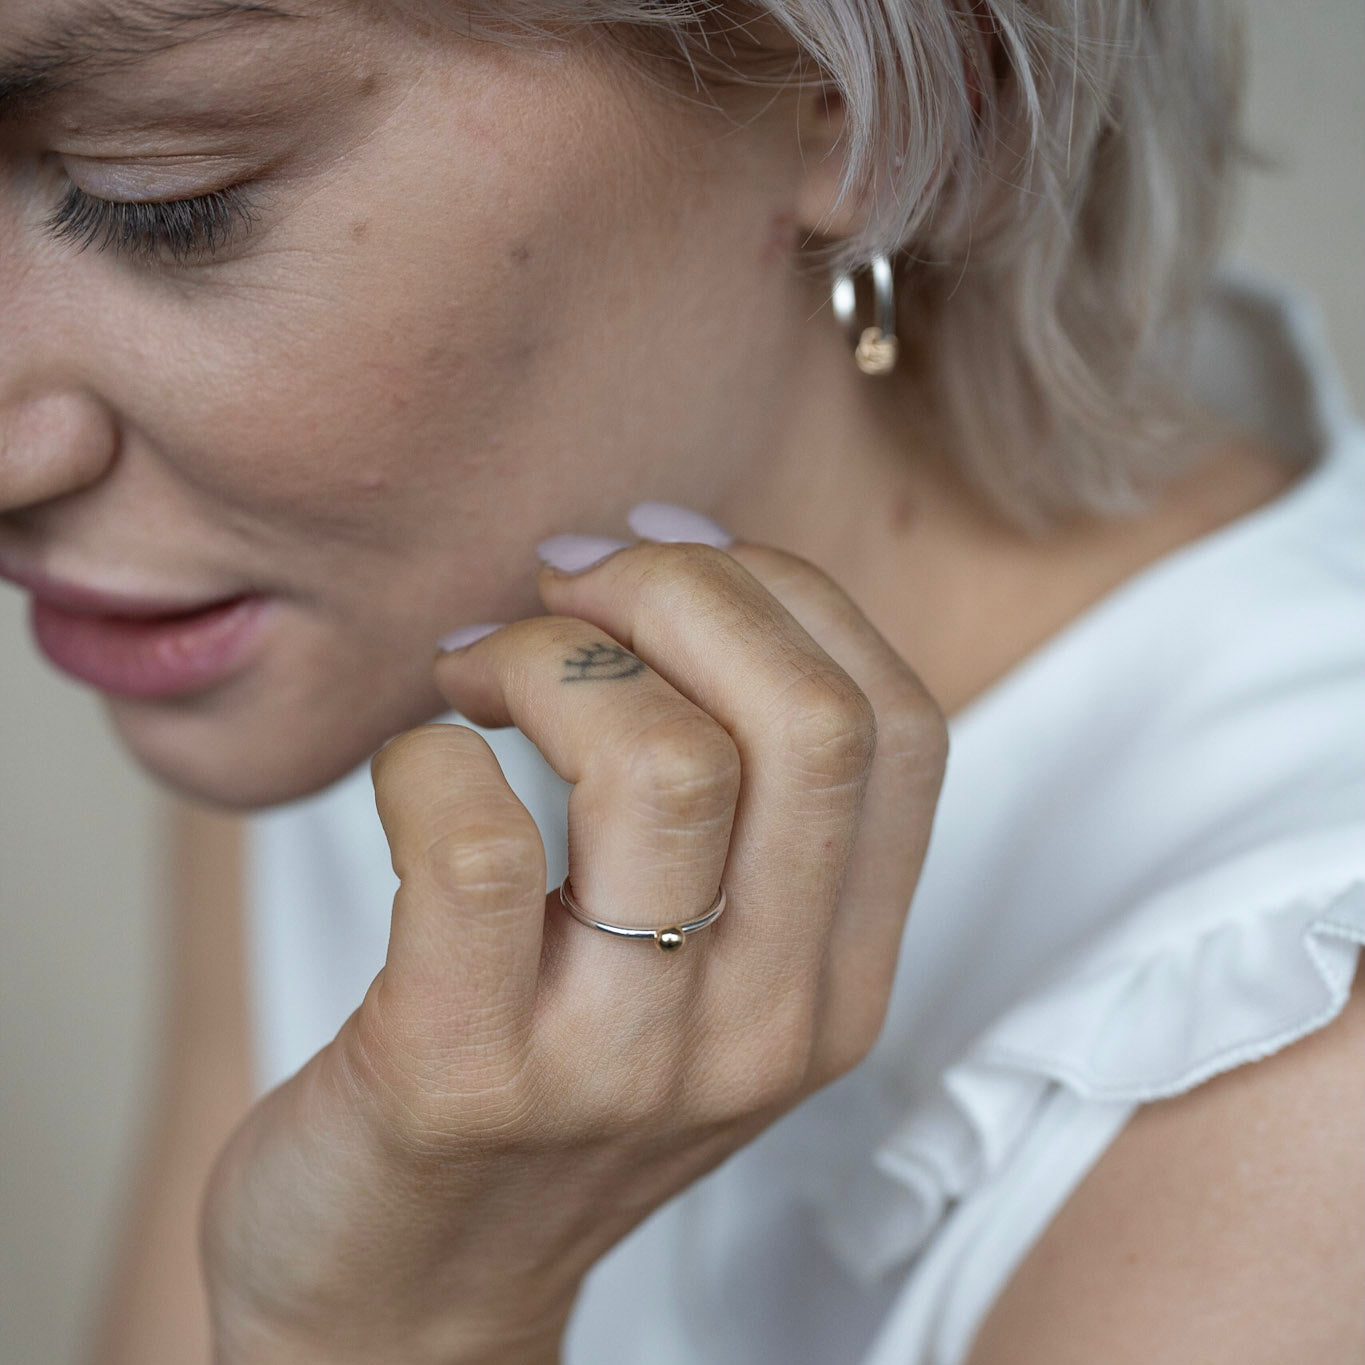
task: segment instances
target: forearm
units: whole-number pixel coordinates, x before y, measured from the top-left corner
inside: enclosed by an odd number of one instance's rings
[[[194,1213],[205,1173],[165,1141],[148,1147],[110,1259],[110,1269],[104,1284],[90,1343],[90,1365],[196,1365],[211,1359],[208,1305],[198,1270]]]
[[[98,1365],[198,1365],[211,1359],[209,1312],[199,1258],[199,1214],[207,1178],[219,1151],[252,1102],[244,968],[241,822],[174,801],[164,813],[164,911],[169,969],[164,1010],[156,1034],[165,1050],[154,1065],[155,1099],[146,1117],[132,1180],[94,1328],[91,1360]]]

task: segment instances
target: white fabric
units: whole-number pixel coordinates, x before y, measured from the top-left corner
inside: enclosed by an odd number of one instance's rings
[[[1313,468],[1281,499],[1150,565],[1080,616],[952,720],[949,766],[923,876],[913,902],[886,1027],[870,1058],[653,1215],[594,1267],[576,1307],[565,1350],[571,1365],[956,1365],[1012,1270],[1137,1106],[1274,1051],[1331,1020],[1347,997],[1365,924],[1365,431],[1349,414],[1305,304],[1231,271],[1206,317],[1197,369],[1207,397]],[[258,1089],[273,1087],[329,1039],[382,965],[394,878],[364,764],[332,789],[254,817],[250,847],[250,946]],[[482,731],[546,837],[549,887],[563,877],[567,788],[518,730]]]

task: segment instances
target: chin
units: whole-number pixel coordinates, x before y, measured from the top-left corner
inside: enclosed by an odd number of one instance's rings
[[[241,812],[260,810],[314,795],[349,775],[394,735],[447,714],[450,704],[430,685],[417,697],[348,695],[332,688],[325,698],[272,690],[268,701],[259,694],[265,689],[242,681],[191,697],[151,700],[108,695],[103,699],[109,721],[133,760],[154,780],[192,803]]]

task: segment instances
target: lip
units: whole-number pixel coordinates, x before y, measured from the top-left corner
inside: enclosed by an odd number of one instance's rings
[[[191,600],[180,597],[154,595],[134,596],[94,589],[56,578],[39,569],[0,558],[0,577],[28,590],[38,599],[66,612],[129,618],[148,618],[193,613],[244,595],[248,590],[239,590],[235,593]]]
[[[279,598],[252,593],[209,605],[201,610],[156,617],[96,614],[69,611],[37,595],[32,599],[29,623],[36,645],[49,662],[67,674],[106,693],[139,698],[162,698],[200,691],[220,683],[246,666],[257,649]]]

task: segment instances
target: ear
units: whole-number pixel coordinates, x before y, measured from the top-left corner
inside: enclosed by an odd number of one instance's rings
[[[804,231],[835,239],[852,236],[863,227],[869,208],[865,197],[853,191],[839,204],[838,193],[847,164],[847,124],[844,98],[834,85],[827,84],[799,93],[797,128],[803,168],[796,211],[798,224]],[[976,63],[976,55],[964,49],[961,60],[964,85],[973,117],[979,117],[983,98],[983,75]],[[984,17],[978,16],[986,56],[993,60],[998,44]]]
[[[831,84],[800,92],[797,116],[797,129],[802,167],[796,205],[797,224],[805,232],[832,240],[854,236],[864,224],[867,207],[853,191],[839,204],[838,193],[847,165],[847,145],[844,101],[839,91]]]

